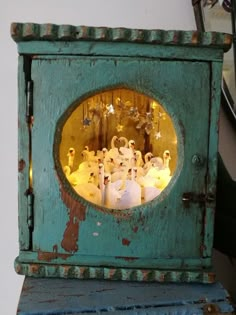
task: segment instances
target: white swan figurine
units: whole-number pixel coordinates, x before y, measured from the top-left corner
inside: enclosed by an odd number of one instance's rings
[[[147,173],[152,166],[152,164],[151,159],[153,158],[153,154],[151,152],[147,152],[144,157],[144,164],[143,169],[145,174]]]
[[[121,137],[120,136],[118,140],[122,147],[124,147],[128,148],[128,139],[126,137],[122,136]]]
[[[67,154],[68,160],[68,165],[72,171],[72,169],[74,164],[75,150],[72,146],[71,149],[70,147]]]
[[[110,174],[107,175],[107,177],[105,173],[104,179],[105,191],[105,203],[104,201],[105,206],[109,208],[120,209],[120,210],[124,209],[128,209],[131,207],[137,206],[141,204],[141,189],[139,185],[133,180],[119,180],[113,183],[111,183]]]
[[[104,166],[101,162],[98,167],[99,168],[98,181],[98,186],[100,190],[101,196],[101,204],[104,205]]]
[[[82,184],[79,184],[74,187],[75,192],[85,199],[95,204],[100,205],[101,205],[101,192],[100,190],[95,184],[91,183],[86,183]]]

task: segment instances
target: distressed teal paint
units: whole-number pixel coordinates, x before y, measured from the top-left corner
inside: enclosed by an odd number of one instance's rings
[[[230,48],[232,37],[228,34],[216,32],[206,32],[202,33],[197,31],[165,30],[149,30],[137,29],[119,28],[99,27],[83,26],[65,25],[47,24],[25,23],[11,23],[11,37],[17,42],[38,41],[36,40],[45,41],[60,41],[64,42],[87,41],[113,42],[142,43],[142,44],[146,43],[158,45],[161,44],[168,46],[193,46],[202,47],[210,46],[214,48],[220,47],[226,51]]]
[[[210,48],[206,47],[199,52],[199,48],[193,47],[175,47],[169,46],[167,50],[164,45],[152,45],[132,43],[130,46],[125,43],[113,43],[105,42],[107,43],[93,42],[68,42],[64,43],[60,42],[43,42],[37,41],[35,42],[20,42],[18,45],[18,52],[21,54],[31,54],[35,55],[39,58],[38,54],[43,55],[46,59],[48,55],[59,55],[71,58],[75,56],[115,56],[113,57],[121,56],[147,58],[161,58],[187,60],[221,61],[222,60],[223,50],[218,50],[214,51]]]
[[[24,54],[50,54],[85,55],[128,56],[153,57],[186,59],[207,60],[222,59],[222,50],[226,51],[230,48],[231,42],[231,36],[228,34],[209,32],[201,33],[197,31],[181,31],[175,30],[171,31],[161,30],[149,30],[118,28],[96,27],[47,24],[23,23],[12,23],[11,28],[11,34],[13,38],[18,44],[18,52]],[[199,47],[204,48],[199,51]]]
[[[52,314],[56,314],[60,315],[65,314],[95,314],[124,315],[122,314],[137,315],[165,315],[166,313],[173,315],[177,313],[181,315],[200,314],[205,314],[208,309],[216,311],[222,314],[233,314],[234,310],[232,305],[228,301],[229,295],[219,283],[209,285],[175,284],[165,284],[151,283],[147,284],[139,283],[138,284],[101,281],[82,281],[55,279],[35,279],[27,277],[24,282],[23,286],[17,314],[22,315],[30,315],[35,314],[36,308],[41,315]]]
[[[172,259],[160,258],[158,259],[152,258],[128,259],[128,257],[117,257],[115,260],[114,257],[106,256],[97,256],[81,255],[81,256],[70,254],[64,254],[56,252],[41,252],[21,251],[19,256],[16,260],[18,264],[24,263],[26,261],[30,263],[36,262],[41,265],[46,261],[51,264],[62,265],[72,265],[91,266],[98,265],[111,266],[115,268],[121,265],[126,268],[145,268],[146,266],[150,266],[150,268],[163,270],[167,269],[174,270],[180,270],[184,267],[184,270],[204,270],[202,269],[210,270],[211,264],[211,258],[209,257],[205,258],[201,257],[197,258],[170,258]]]
[[[88,279],[111,280],[136,281],[141,282],[151,282],[155,281],[160,282],[177,282],[194,283],[198,282],[207,283],[211,283],[215,281],[215,276],[213,272],[207,269],[199,270],[174,270],[166,268],[163,270],[157,268],[153,269],[124,268],[103,267],[103,266],[94,267],[79,265],[81,266],[65,265],[50,264],[30,263],[20,263],[17,259],[15,262],[15,269],[18,274],[25,274],[32,277],[41,277],[59,278],[57,277],[65,278]]]
[[[34,202],[34,228],[32,246],[29,250],[29,231],[25,222],[26,216],[24,191],[29,183],[19,181],[20,191],[19,213],[20,219],[21,251],[15,267],[17,272],[34,276],[90,278],[104,278],[143,281],[147,278],[154,281],[188,281],[211,282],[215,280],[210,271],[215,202],[214,197],[216,180],[217,132],[217,125],[220,97],[221,70],[223,51],[229,48],[229,37],[215,34],[201,34],[175,31],[167,32],[148,32],[136,30],[127,31],[95,28],[81,28],[83,37],[74,38],[73,27],[39,26],[30,23],[26,25],[14,25],[13,37],[18,43],[19,52],[31,56],[30,78],[34,81],[34,122],[32,130],[32,150]],[[178,160],[177,169],[169,185],[158,198],[147,204],[131,209],[119,211],[95,207],[75,194],[64,177],[59,160],[59,149],[61,129],[64,123],[77,104],[89,96],[114,87],[126,87],[145,94],[159,101],[173,119],[178,139]],[[25,101],[24,72],[21,65],[19,69],[19,121],[20,156],[28,157],[28,137],[24,115]],[[181,200],[185,193],[192,193],[196,196],[204,195],[204,200],[198,201],[190,200],[188,205]],[[201,160],[200,164],[194,162],[196,155]],[[26,166],[30,162],[26,158]]]
[[[35,314],[35,309],[41,315],[52,314],[62,315],[69,314],[84,314],[131,315],[160,315],[171,314],[188,315],[197,314],[201,315],[212,311],[222,314],[234,314],[234,307],[229,302],[229,295],[222,286],[218,282],[210,285],[199,284],[149,283],[126,283],[106,281],[86,280],[80,281],[71,279],[66,281],[62,279],[37,279],[26,277],[23,285],[22,292],[18,307],[17,315],[31,315]]]
[[[141,207],[132,213],[132,220],[123,220],[117,223],[116,218],[111,215],[101,216],[88,208],[86,214],[86,220],[80,223],[80,239],[85,240],[80,244],[78,254],[85,255],[91,250],[91,244],[95,245],[92,251],[94,255],[111,256],[114,250],[117,256],[133,256],[144,257],[149,256],[153,257],[184,256],[198,256],[200,244],[199,234],[201,229],[200,225],[195,226],[195,222],[201,221],[202,210],[193,206],[191,211],[184,210],[182,204],[182,194],[192,186],[193,191],[204,191],[206,167],[197,171],[198,176],[196,180],[196,171],[191,162],[192,155],[197,152],[206,157],[207,153],[207,139],[203,140],[208,128],[208,109],[205,105],[209,98],[209,92],[198,94],[201,84],[207,86],[209,79],[209,70],[208,65],[197,63],[147,61],[111,60],[82,58],[82,60],[73,60],[69,62],[64,59],[55,60],[50,62],[33,60],[32,69],[32,78],[35,84],[34,94],[35,98],[35,117],[33,131],[33,142],[36,147],[40,147],[43,152],[51,152],[43,158],[35,149],[33,153],[34,166],[33,172],[38,180],[34,183],[35,195],[35,207],[39,209],[35,216],[34,247],[43,251],[50,251],[57,242],[59,230],[62,237],[65,226],[64,214],[67,209],[61,211],[61,201],[57,178],[55,176],[52,147],[57,121],[76,97],[85,95],[95,89],[105,89],[107,85],[107,77],[111,86],[121,83],[160,97],[158,97],[173,117],[178,117],[175,122],[182,121],[185,129],[185,145],[181,148],[182,135],[180,134],[179,152],[184,151],[183,163],[180,152],[179,173],[181,169],[181,164],[185,164],[178,179],[178,191],[175,187],[169,187],[170,192],[167,199],[162,201],[161,209],[158,201],[153,202],[149,212]],[[201,77],[195,85],[196,96],[194,101],[186,95],[185,86],[192,83],[185,73],[189,71],[194,72],[201,69],[199,76]],[[106,225],[106,229],[97,239],[92,235],[96,228],[96,219]],[[121,243],[122,238],[128,238],[130,233],[132,241],[131,246],[125,247]],[[197,125],[193,128],[192,116],[197,117],[196,124],[204,116],[205,124],[201,123],[201,128]],[[62,87],[55,79],[59,77],[60,73],[64,73],[63,79],[65,82]],[[137,221],[141,214],[146,220],[142,227]],[[188,107],[188,115],[184,112],[180,112],[183,103]],[[182,229],[182,227],[191,225],[193,219],[195,228],[189,229]],[[178,85],[178,77],[183,77],[183,88]],[[138,234],[132,231],[132,226],[139,226]],[[172,233],[173,225],[177,226],[178,234]],[[48,206],[51,202],[55,209],[48,210]],[[56,233],[54,232],[55,221],[58,227]],[[162,246],[168,237],[168,245]],[[198,144],[191,148],[191,142]],[[45,74],[50,80],[44,81]],[[190,102],[196,104],[190,108]],[[176,225],[176,216],[180,222]],[[158,225],[153,225],[153,218]],[[45,198],[37,198],[37,194]],[[62,221],[58,221],[58,217],[62,217]],[[53,94],[53,99],[47,97]],[[43,128],[39,127],[43,121]],[[172,103],[172,108],[168,105]],[[94,214],[97,218],[93,219]],[[79,84],[80,80],[83,84]],[[192,172],[193,176],[189,176]]]
[[[29,187],[29,139],[28,128],[26,122],[26,114],[25,110],[26,106],[26,93],[24,93],[26,88],[25,84],[24,69],[24,61],[21,55],[18,60],[18,78],[19,90],[22,92],[18,94],[18,102],[20,105],[18,108],[18,126],[19,130],[18,137],[18,184],[18,193],[19,215],[19,244],[21,250],[29,250],[29,241],[30,237],[27,222],[27,199],[26,194]]]
[[[211,256],[212,252],[213,243],[213,239],[211,235],[214,228],[214,220],[216,200],[216,184],[217,174],[218,152],[218,137],[219,119],[219,115],[221,95],[221,87],[222,67],[222,63],[218,62],[212,62],[212,71],[211,94],[211,104],[210,111],[211,123],[209,126],[209,149],[208,158],[209,168],[207,178],[207,193],[210,197],[206,204],[206,210],[204,226],[204,237],[203,256]]]

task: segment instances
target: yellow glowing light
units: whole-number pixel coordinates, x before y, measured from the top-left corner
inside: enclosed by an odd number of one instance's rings
[[[124,127],[123,125],[119,124],[118,124],[116,128],[117,132],[119,132],[123,131]]]
[[[29,171],[29,181],[30,187],[32,187],[33,179],[33,173],[32,166],[30,166]]]
[[[119,97],[117,97],[115,101],[116,101],[116,104],[120,104],[118,103],[121,102],[121,98]]]
[[[172,118],[159,101],[129,89],[119,88],[98,93],[86,99],[82,103],[78,102],[77,106],[61,127],[61,137],[59,151],[60,162],[66,178],[75,192],[83,198],[100,206],[115,209],[125,209],[146,203],[156,198],[159,194],[169,183],[176,170],[178,159],[177,137]],[[76,147],[76,159],[71,162],[67,154],[71,146]],[[33,191],[32,165],[30,160],[29,177],[30,187]],[[91,173],[91,169],[83,167],[88,162],[92,164],[95,173]],[[129,139],[135,140],[135,148],[129,145]],[[81,155],[85,147],[88,147],[85,162],[85,155]],[[163,155],[166,151],[170,152],[168,157]],[[78,173],[77,169],[83,169],[83,173]],[[140,174],[148,174],[145,178]],[[99,161],[99,166],[95,161]],[[109,171],[109,176],[105,175]]]
[[[154,101],[151,103],[151,108],[154,109],[156,109],[158,107],[158,103]]]
[[[177,145],[177,137],[175,137],[172,142],[173,145]]]

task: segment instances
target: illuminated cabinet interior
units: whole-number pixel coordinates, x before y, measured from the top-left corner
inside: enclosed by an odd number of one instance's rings
[[[11,34],[17,44],[19,55],[19,226],[19,254],[15,261],[15,268],[18,273],[36,277],[90,278],[116,280],[184,282],[213,282],[215,278],[211,266],[217,167],[218,121],[223,53],[231,47],[231,35],[216,33],[200,33],[194,31],[139,30],[119,28],[102,28],[67,25],[12,23]]]
[[[59,153],[61,165],[65,175],[74,190],[81,196],[87,200],[98,205],[116,209],[125,209],[148,202],[157,197],[168,184],[175,170],[177,161],[177,139],[173,123],[170,117],[161,105],[155,100],[140,93],[125,88],[113,89],[99,93],[80,102],[76,103],[74,111],[66,119],[61,131],[61,142],[59,146]]]

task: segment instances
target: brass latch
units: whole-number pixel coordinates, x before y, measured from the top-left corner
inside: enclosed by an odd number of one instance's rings
[[[202,193],[198,194],[193,192],[184,192],[182,196],[182,200],[184,204],[185,207],[189,207],[190,203],[197,203],[201,205],[203,205],[207,203],[211,203],[215,201],[215,196],[212,194],[206,194]]]

